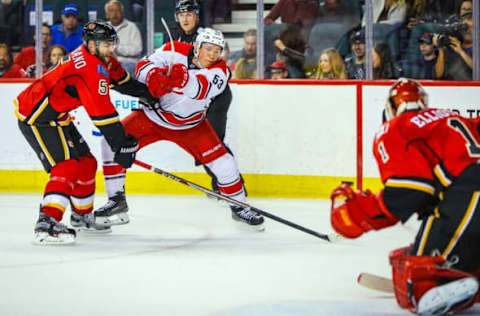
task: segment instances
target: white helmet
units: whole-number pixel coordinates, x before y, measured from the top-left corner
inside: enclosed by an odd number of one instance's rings
[[[219,46],[223,50],[225,46],[225,42],[224,37],[221,31],[215,30],[211,28],[204,28],[203,31],[198,34],[195,41],[195,52],[196,50],[196,53],[203,43],[210,43]]]

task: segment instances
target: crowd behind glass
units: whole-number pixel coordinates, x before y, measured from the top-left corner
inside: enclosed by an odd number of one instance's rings
[[[420,79],[451,80],[472,80],[473,22],[472,0],[373,0],[373,39],[372,62],[374,79],[391,79],[403,76]],[[274,4],[270,2],[265,6],[268,13],[264,19],[264,50],[265,78],[279,79],[296,78],[325,79],[366,79],[365,62],[365,1],[357,0],[279,0]],[[44,18],[42,29],[43,67],[45,71],[60,59],[81,44],[81,30],[83,24],[92,19],[105,19],[116,28],[120,38],[116,51],[119,60],[129,72],[133,72],[135,64],[146,52],[145,0],[52,1],[43,0]],[[34,21],[33,17],[35,0],[1,0],[0,15],[0,76],[6,78],[35,77]],[[251,28],[243,32],[243,48],[230,52],[227,45],[224,56],[232,71],[234,79],[257,79],[256,54],[257,29]],[[199,11],[198,24],[208,26],[232,23],[232,10],[240,5],[242,0],[198,0]],[[156,0],[155,5],[155,14],[165,16],[173,30],[178,27],[175,17],[175,0]],[[155,17],[155,32],[160,33],[163,28]],[[162,36],[162,44],[168,36]],[[230,37],[226,34],[227,44]]]

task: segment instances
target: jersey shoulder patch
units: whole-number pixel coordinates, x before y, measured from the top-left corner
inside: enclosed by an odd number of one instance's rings
[[[193,47],[193,45],[188,43],[174,41],[174,48],[175,52],[181,54],[185,56],[188,56],[190,51]],[[163,51],[171,51],[171,42],[167,42],[163,47]]]

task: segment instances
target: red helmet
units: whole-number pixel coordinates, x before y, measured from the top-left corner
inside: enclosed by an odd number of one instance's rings
[[[420,84],[415,80],[404,78],[399,78],[390,89],[385,111],[386,119],[389,120],[396,116],[397,116],[406,111],[417,111],[425,109],[428,107],[428,95]]]

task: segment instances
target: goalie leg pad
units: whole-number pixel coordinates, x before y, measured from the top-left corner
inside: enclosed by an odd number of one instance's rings
[[[396,300],[400,307],[408,309],[417,314],[419,302],[424,295],[430,290],[451,282],[461,279],[472,277],[473,276],[465,272],[446,267],[446,260],[440,256],[413,256],[405,254],[405,251],[395,250],[390,255],[390,263],[392,267],[392,272],[394,289]],[[425,304],[429,299],[427,298],[423,304]]]

